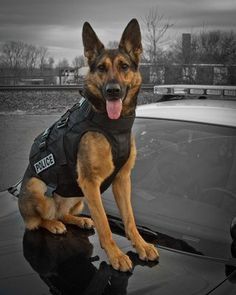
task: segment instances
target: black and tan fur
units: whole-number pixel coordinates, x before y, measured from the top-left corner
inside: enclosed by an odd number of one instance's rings
[[[113,239],[100,194],[100,185],[114,170],[111,147],[107,139],[100,133],[90,131],[84,134],[79,145],[76,164],[78,175],[77,181],[83,192],[91,214],[92,219],[78,216],[83,207],[83,198],[76,196],[72,198],[65,198],[56,194],[51,198],[45,196],[47,188],[44,182],[37,178],[28,176],[24,179],[19,200],[19,207],[27,229],[32,230],[40,227],[45,228],[53,233],[62,234],[67,230],[65,224],[73,224],[83,228],[91,228],[94,224],[99,236],[101,246],[106,252],[112,266],[117,270],[126,271],[132,268],[131,260],[118,247]],[[122,106],[121,116],[127,116],[135,111],[137,96],[141,83],[141,77],[138,66],[142,50],[140,29],[137,20],[133,19],[127,26],[123,33],[118,49],[106,50],[89,24],[85,23],[83,29],[83,36],[84,50],[90,69],[85,81],[84,94],[90,100],[96,112],[106,112],[106,94],[104,90],[110,82],[119,84],[121,90]],[[134,139],[132,137],[130,155],[127,161],[116,176],[112,184],[113,193],[125,227],[126,234],[142,260],[156,260],[158,256],[157,249],[151,244],[146,243],[140,235],[136,227],[131,202],[131,185],[130,174],[135,163],[136,151]]]

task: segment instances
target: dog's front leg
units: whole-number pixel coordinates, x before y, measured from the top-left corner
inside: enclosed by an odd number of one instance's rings
[[[147,243],[141,236],[138,231],[136,226],[130,199],[130,177],[127,175],[118,175],[113,183],[113,191],[116,201],[118,207],[120,211],[125,228],[126,235],[131,241],[133,246],[136,250],[141,260],[148,260],[152,261],[157,260],[159,256],[158,252],[156,248],[153,244]]]
[[[112,185],[113,191],[117,205],[121,214],[124,223],[126,235],[130,239],[132,244],[135,248],[141,260],[148,260],[153,261],[158,259],[159,255],[156,247],[152,244],[148,243],[142,238],[137,229],[135,222],[135,220],[131,203],[131,183],[130,174],[134,164],[136,153],[135,144],[133,139],[132,141],[130,156],[128,160],[117,175]]]
[[[132,269],[132,263],[129,257],[122,252],[118,247],[114,241],[112,235],[107,218],[101,199],[99,187],[97,183],[85,180],[80,184],[87,200],[88,206],[97,231],[99,236],[101,246],[106,252],[109,260],[113,268],[117,270],[123,271],[127,271]]]
[[[129,257],[120,250],[112,238],[112,235],[107,218],[101,199],[100,188],[101,183],[111,174],[114,168],[110,144],[108,142],[105,137],[101,134],[93,132],[87,132],[81,139],[78,155],[77,169],[78,173],[78,183],[82,190],[87,201],[88,206],[97,231],[99,236],[101,246],[106,252],[109,260],[114,269],[122,271],[129,271],[132,267],[132,263]]]

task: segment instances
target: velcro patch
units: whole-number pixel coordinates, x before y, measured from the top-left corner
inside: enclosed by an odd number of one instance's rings
[[[36,173],[38,174],[43,171],[54,165],[55,163],[54,157],[52,153],[42,159],[35,163],[34,166]]]

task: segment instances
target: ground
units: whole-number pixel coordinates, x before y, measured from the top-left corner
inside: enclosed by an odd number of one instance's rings
[[[26,113],[29,114],[45,114],[60,113],[65,111],[69,107],[78,102],[81,96],[78,90],[39,90],[41,91],[29,90],[18,91],[12,90],[4,91],[0,90],[0,113],[11,112],[22,114]],[[153,94],[152,88],[150,91],[140,91],[138,102],[140,104],[156,101],[157,96]]]

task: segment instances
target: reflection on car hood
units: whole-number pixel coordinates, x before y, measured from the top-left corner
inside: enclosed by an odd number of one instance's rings
[[[122,250],[130,256],[134,266],[132,273],[123,273],[113,270],[109,265],[105,254],[100,245],[97,234],[92,230],[82,230],[72,226],[68,226],[68,232],[63,235],[54,235],[42,229],[30,232],[24,230],[24,226],[18,211],[16,201],[12,199],[8,193],[0,195],[0,205],[3,200],[8,209],[8,213],[1,217],[0,231],[1,235],[0,246],[0,294],[33,294],[46,294],[162,294],[205,294],[226,278],[227,267],[221,262],[184,254],[175,252],[170,249],[160,249],[160,263],[149,263],[139,260],[128,240],[121,235],[113,234],[114,239]],[[236,292],[233,284],[227,283],[227,290]],[[111,226],[113,232],[117,232],[115,225]],[[221,294],[225,294],[225,288]]]

